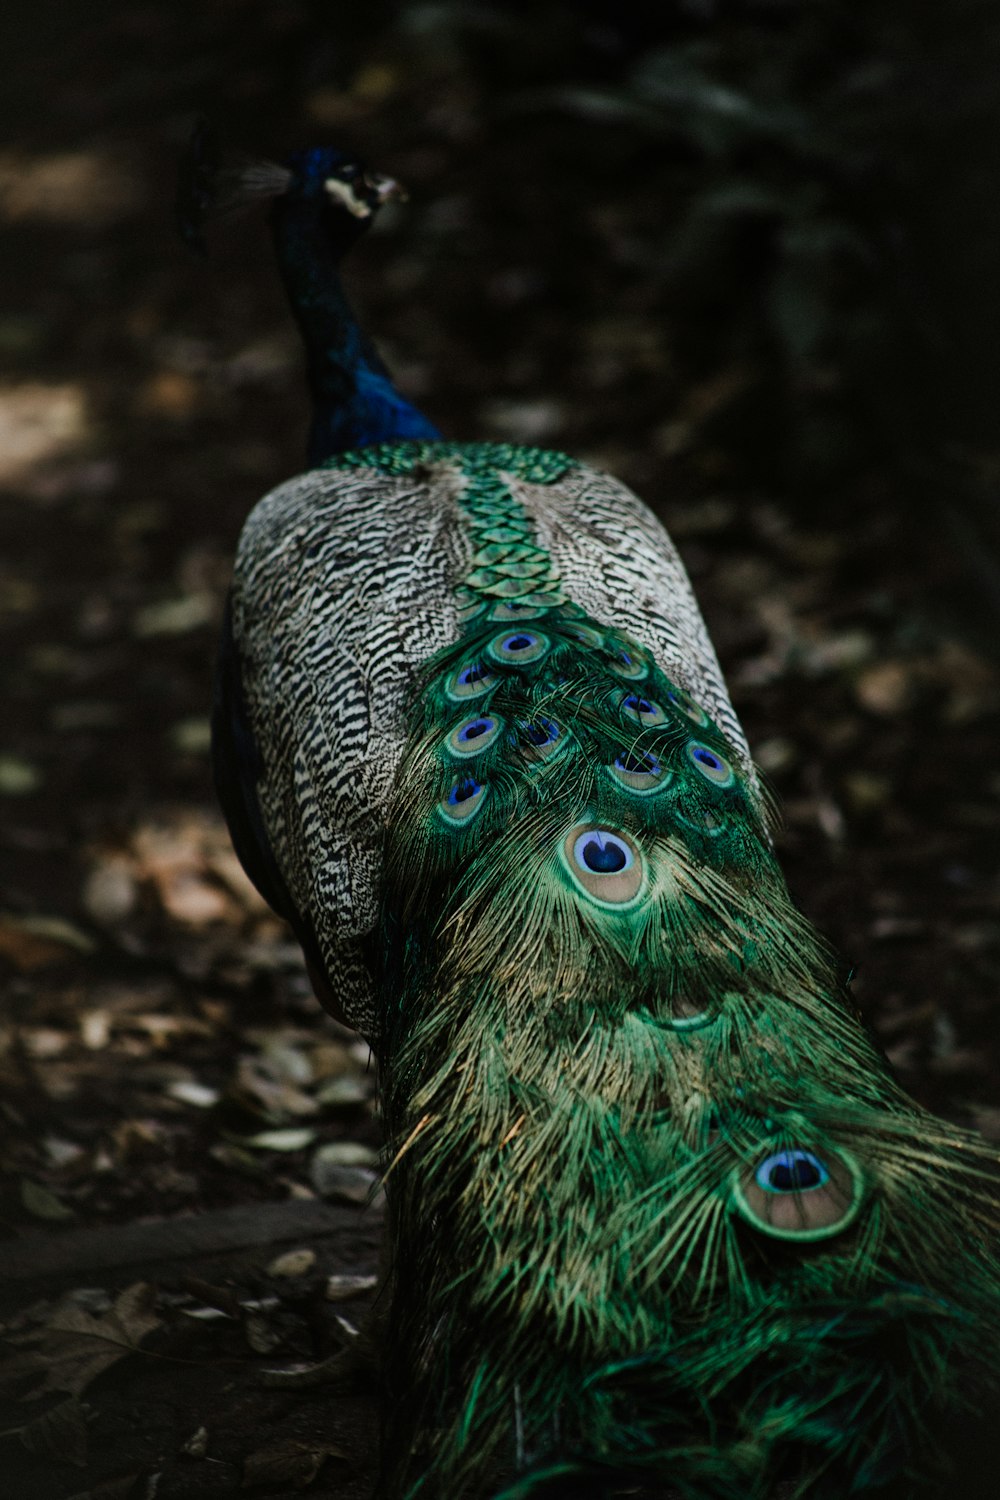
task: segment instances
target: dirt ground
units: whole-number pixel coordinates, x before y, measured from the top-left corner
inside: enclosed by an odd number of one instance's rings
[[[42,0],[0,20],[7,69],[0,164],[0,581],[4,707],[0,724],[0,1490],[12,1500],[189,1500],[233,1494],[361,1498],[372,1484],[377,1422],[371,1394],[356,1375],[340,1389],[308,1383],[315,1366],[350,1342],[374,1287],[380,1228],[374,1076],[365,1045],[320,1013],[289,935],[242,877],[212,797],[207,720],[214,642],[239,525],[256,498],[300,468],[307,414],[298,351],[259,218],[219,228],[204,264],[183,249],[170,223],[175,162],[196,111],[208,111],[236,144],[273,152],[319,140],[344,141],[412,191],[359,254],[352,285],[391,367],[449,436],[504,437],[561,447],[613,470],[658,508],[687,562],[753,748],[783,807],[782,857],[794,895],[854,970],[853,992],[904,1083],[923,1103],[1000,1141],[995,987],[1000,966],[1000,673],[982,638],[965,627],[960,566],[944,546],[920,546],[899,478],[873,459],[810,489],[747,457],[747,351],[720,333],[728,304],[699,301],[694,322],[651,274],[660,225],[695,169],[682,151],[649,158],[621,127],[537,107],[537,88],[613,66],[597,45],[567,49],[555,34],[526,60],[497,15],[463,32],[430,6],[326,8],[288,0],[161,4],[98,0],[86,10]]]

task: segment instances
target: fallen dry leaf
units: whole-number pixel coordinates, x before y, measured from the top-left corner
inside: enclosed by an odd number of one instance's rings
[[[136,1493],[137,1472],[130,1472],[98,1483],[85,1491],[79,1492],[69,1498],[69,1500],[130,1500]],[[151,1489],[144,1492],[146,1494],[153,1494]]]
[[[172,724],[170,732],[170,740],[173,748],[184,754],[203,755],[209,752],[211,744],[211,723],[205,716],[193,716]]]
[[[334,1302],[345,1301],[355,1298],[375,1289],[378,1283],[378,1277],[374,1274],[361,1274],[340,1273],[330,1275],[327,1280],[325,1295],[326,1300]]]
[[[316,1252],[308,1248],[302,1248],[284,1252],[269,1263],[267,1269],[268,1275],[284,1278],[296,1278],[311,1270],[316,1262]]]
[[[880,717],[893,717],[904,713],[912,701],[914,687],[913,676],[903,663],[888,661],[870,667],[859,676],[855,685],[855,693],[860,704],[870,712]]]
[[[368,1167],[325,1162],[314,1159],[310,1168],[310,1175],[313,1186],[322,1198],[357,1204],[367,1204],[377,1189],[379,1179],[377,1173]]]
[[[144,384],[139,396],[139,407],[142,412],[155,417],[175,420],[187,418],[196,410],[202,395],[201,385],[190,375],[179,371],[165,369],[157,372]]]
[[[255,1353],[268,1354],[279,1348],[285,1340],[285,1331],[282,1325],[280,1300],[276,1296],[246,1301],[242,1303],[243,1329],[247,1343]]]
[[[214,1106],[221,1097],[218,1090],[189,1079],[178,1079],[168,1085],[166,1092],[170,1097],[199,1109],[206,1109]]]
[[[200,1459],[206,1456],[208,1448],[209,1435],[206,1427],[201,1424],[181,1446],[180,1451],[193,1458]]]
[[[38,1456],[84,1468],[87,1461],[87,1429],[84,1409],[75,1397],[70,1397],[21,1427],[18,1433],[19,1441],[26,1450]]]
[[[152,1310],[154,1291],[147,1283],[137,1283],[121,1292],[110,1311],[97,1317],[69,1299],[61,1302],[41,1329],[19,1341],[23,1348],[0,1364],[0,1392],[11,1395],[28,1386],[21,1399],[32,1400],[52,1391],[64,1391],[79,1398],[98,1375],[137,1349],[144,1337],[161,1326],[161,1320]]]
[[[34,765],[20,756],[8,753],[0,755],[0,796],[16,797],[30,794],[41,786],[44,779],[40,770]]]
[[[343,1451],[331,1445],[314,1445],[288,1439],[259,1450],[246,1458],[243,1468],[242,1489],[287,1484],[296,1489],[304,1489],[313,1482],[328,1458],[347,1459]]]
[[[224,921],[229,913],[229,903],[224,893],[204,880],[195,872],[179,870],[159,881],[160,895],[164,908],[169,915],[179,921],[197,927],[220,921]]]
[[[82,902],[89,916],[97,923],[111,926],[121,921],[134,911],[138,898],[138,889],[129,861],[121,854],[112,854],[100,857],[86,877],[82,891]]]
[[[332,1079],[316,1094],[318,1104],[330,1109],[360,1105],[367,1102],[374,1092],[374,1080],[363,1077],[340,1076]]]
[[[291,1128],[264,1131],[245,1138],[243,1144],[256,1149],[281,1152],[295,1152],[303,1149],[312,1143],[317,1132],[310,1128]]]
[[[0,388],[0,485],[12,485],[23,478],[42,462],[58,457],[84,440],[88,431],[83,387],[74,384],[52,385],[33,382]]]
[[[22,1205],[28,1213],[34,1217],[53,1222],[69,1220],[74,1217],[73,1211],[68,1207],[53,1193],[47,1188],[29,1179],[24,1179],[21,1184],[20,1195]]]
[[[121,156],[93,149],[34,154],[23,151],[7,151],[0,155],[0,213],[10,221],[32,219],[61,224],[104,226],[117,222],[135,211],[141,202],[139,181]]]
[[[38,916],[20,917],[9,914],[0,914],[0,956],[8,959],[22,972],[32,972],[66,962],[74,954],[89,954],[95,950],[95,944],[86,934],[72,924],[60,918]]]
[[[166,912],[177,921],[196,927],[233,919],[239,911],[236,901],[213,868],[213,862],[229,849],[228,836],[220,819],[188,815],[172,821],[151,821],[138,826],[131,840],[135,877],[141,880],[151,880]]]
[[[134,618],[133,627],[135,635],[141,639],[162,636],[182,635],[213,623],[217,615],[217,603],[213,594],[203,591],[198,591],[180,597],[146,605],[137,612]]]

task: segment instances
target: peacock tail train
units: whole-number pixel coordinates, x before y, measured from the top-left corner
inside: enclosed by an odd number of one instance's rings
[[[707,1500],[826,1496],[942,1494],[958,1421],[994,1408],[1000,1316],[995,1154],[975,1137],[924,1112],[899,1090],[854,1010],[831,955],[790,901],[772,846],[767,805],[682,566],[660,523],[622,484],[555,451],[418,436],[409,416],[396,440],[330,444],[319,466],[273,491],[253,511],[239,544],[215,713],[217,779],[238,852],[262,891],[294,925],[326,1003],[368,1036],[379,1059],[393,1261],[385,1338],[386,1435],[382,1500],[603,1496],[636,1491]]]

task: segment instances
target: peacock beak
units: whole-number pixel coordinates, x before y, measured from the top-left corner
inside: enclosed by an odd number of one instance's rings
[[[379,206],[389,201],[407,202],[409,196],[404,187],[396,180],[386,175],[380,174],[366,174],[366,183],[374,193]]]

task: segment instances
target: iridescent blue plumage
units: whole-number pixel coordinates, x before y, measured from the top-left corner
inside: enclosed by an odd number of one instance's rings
[[[273,202],[272,223],[279,266],[306,349],[313,410],[307,457],[311,467],[338,453],[382,442],[410,439],[433,440],[440,436],[433,424],[396,389],[372,342],[362,332],[343,290],[338,263],[368,226],[373,212],[387,194],[386,179],[368,177],[357,163],[334,148],[315,148],[286,158],[292,176],[287,190]]]

